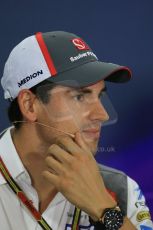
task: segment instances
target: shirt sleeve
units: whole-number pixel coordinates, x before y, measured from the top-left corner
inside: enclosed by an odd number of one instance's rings
[[[138,230],[153,230],[153,222],[151,221],[151,217],[148,206],[146,205],[146,201],[144,196],[138,184],[133,180],[132,180],[129,176],[127,181],[128,183],[128,200],[127,205],[128,203],[127,210],[127,216],[134,225]]]

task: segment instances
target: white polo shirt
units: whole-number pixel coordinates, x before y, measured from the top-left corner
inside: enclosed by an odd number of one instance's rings
[[[24,205],[20,201],[15,194],[10,188],[0,173],[0,230],[15,230],[19,229],[26,230],[42,230],[42,229]],[[32,186],[30,177],[27,171],[24,167],[20,158],[16,151],[16,150],[11,138],[10,129],[3,135],[0,141],[0,154],[4,162],[10,173],[13,178],[23,190],[27,196],[33,203],[33,204],[38,211],[39,204],[39,200],[38,195],[36,191]],[[42,215],[49,225],[54,230],[59,230],[70,229],[72,223],[74,210],[75,208],[61,193],[57,193],[57,194]],[[87,213],[81,212],[80,226],[81,224],[83,229],[94,229],[89,227],[90,225]]]
[[[21,202],[6,182],[0,172],[0,230],[16,230],[20,229],[25,230],[42,230],[42,229],[27,209]],[[12,141],[10,130],[9,128],[0,140],[0,155],[13,178],[23,190],[27,196],[33,203],[33,204],[38,211],[39,204],[39,200],[38,195],[36,191],[32,186],[30,177],[26,169],[25,169]],[[47,222],[53,230],[71,230],[72,221],[75,207],[60,193],[56,195],[42,215]],[[132,178],[127,177],[128,185],[128,197],[127,216],[137,228],[139,230],[153,230],[153,225],[151,220],[144,218],[146,214],[149,210],[145,204],[145,200],[144,196],[140,193],[138,197],[138,186],[136,182],[131,179]],[[82,230],[86,229],[90,230],[94,230],[94,227],[90,225],[88,215],[82,211],[80,220],[79,225],[79,229]],[[140,222],[138,219],[139,216]]]

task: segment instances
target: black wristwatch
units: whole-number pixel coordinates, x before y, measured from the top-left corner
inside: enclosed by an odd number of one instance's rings
[[[117,206],[113,208],[109,208],[105,209],[103,213],[101,218],[97,221],[96,222],[94,221],[89,217],[90,222],[94,227],[95,225],[95,230],[119,230],[119,229],[123,224],[124,217],[122,212],[118,206]]]

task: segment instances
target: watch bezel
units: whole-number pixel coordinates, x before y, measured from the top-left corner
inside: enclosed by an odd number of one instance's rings
[[[122,212],[119,207],[120,206],[117,206],[113,208],[106,208],[103,213],[101,217],[98,221],[93,221],[90,216],[89,219],[89,220],[92,225],[96,227],[96,229],[113,230],[117,230],[123,225],[124,217],[123,213]],[[115,228],[114,225],[112,223],[112,214],[115,215],[113,214],[117,215],[117,221],[116,219]]]
[[[103,223],[106,229],[107,230],[118,230],[123,224],[124,217],[122,211],[117,209],[111,208],[109,209],[107,209],[104,214],[103,217],[104,218]]]

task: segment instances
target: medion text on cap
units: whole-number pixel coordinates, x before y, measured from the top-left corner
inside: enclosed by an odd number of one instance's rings
[[[20,87],[30,80],[31,80],[36,77],[40,75],[41,74],[43,74],[43,70],[40,70],[24,78],[19,82],[18,83],[18,87]]]

